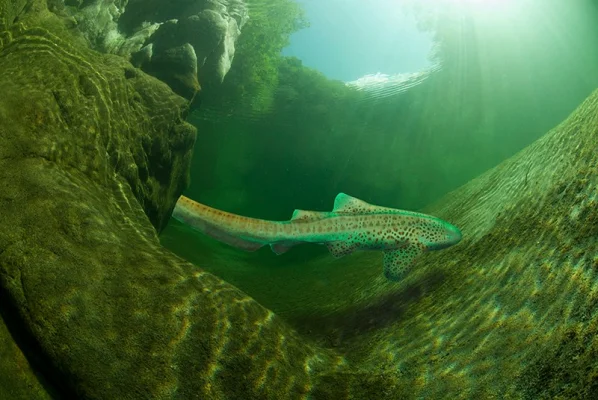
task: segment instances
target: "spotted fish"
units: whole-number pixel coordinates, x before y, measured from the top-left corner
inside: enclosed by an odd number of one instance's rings
[[[272,250],[277,254],[285,253],[291,247],[300,243],[312,243],[325,244],[333,256],[340,257],[347,255],[356,250],[379,250],[384,252],[384,274],[389,280],[398,281],[408,272],[418,256],[427,251],[443,249],[459,242],[463,236],[458,228],[438,218],[425,214],[372,205],[349,195],[341,193],[336,196],[332,212],[295,210],[290,221],[271,221],[240,216],[203,205],[183,196],[177,202],[173,213],[173,217],[208,235],[235,247],[250,251],[254,251],[265,245],[270,245]]]

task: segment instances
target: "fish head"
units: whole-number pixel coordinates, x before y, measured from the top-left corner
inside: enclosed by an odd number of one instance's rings
[[[462,233],[457,227],[441,219],[434,217],[430,217],[423,220],[419,230],[419,241],[424,245],[426,250],[430,251],[435,250],[441,250],[456,244],[462,239]]]
[[[400,247],[384,249],[384,274],[386,278],[392,281],[400,281],[408,272],[412,267],[418,257],[423,253],[427,251],[444,249],[457,243],[461,240],[462,235],[459,229],[455,226],[447,222],[435,217],[423,214],[412,214],[412,218],[408,219],[408,239],[402,243]]]

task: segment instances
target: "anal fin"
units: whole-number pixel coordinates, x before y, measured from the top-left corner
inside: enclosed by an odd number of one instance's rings
[[[406,275],[418,256],[423,252],[421,248],[413,245],[410,245],[405,247],[397,249],[387,250],[384,251],[384,274],[387,279],[394,281],[400,280]]]
[[[296,245],[300,243],[299,242],[287,241],[283,242],[273,243],[270,246],[273,252],[278,255],[285,253],[291,248]]]

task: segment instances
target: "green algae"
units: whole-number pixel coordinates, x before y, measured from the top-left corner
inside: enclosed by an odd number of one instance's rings
[[[221,398],[242,392],[250,398],[292,398],[308,392],[313,384],[313,375],[338,361],[336,355],[305,342],[275,315],[232,286],[207,273],[200,272],[159,245],[156,233],[162,227],[187,180],[195,130],[183,121],[188,103],[163,83],[135,69],[120,57],[92,52],[40,3],[34,7],[30,18],[22,14],[20,28],[11,30],[0,52],[0,90],[11,95],[0,97],[0,182],[3,188],[0,198],[0,284],[3,295],[2,307],[12,306],[15,321],[30,337],[40,358],[26,358],[33,371],[44,371],[43,360],[50,360],[53,373],[48,377],[66,398]],[[9,363],[18,363],[17,355],[10,355]]]
[[[23,353],[22,349],[24,345],[23,340],[20,340],[19,345],[15,340],[15,335],[11,333],[7,326],[6,321],[11,319],[6,315],[6,307],[4,307],[0,320],[0,398],[4,399],[19,400],[43,400],[60,398],[57,391],[49,385],[46,379],[37,371],[32,367],[27,357]],[[27,334],[16,328],[16,334],[22,337]]]

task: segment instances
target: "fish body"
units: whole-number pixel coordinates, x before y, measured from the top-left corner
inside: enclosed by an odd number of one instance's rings
[[[295,245],[302,243],[312,243],[325,244],[333,256],[340,257],[351,253],[356,250],[379,250],[384,252],[384,274],[388,279],[396,281],[401,279],[408,271],[418,256],[424,252],[443,249],[459,242],[462,236],[458,228],[443,220],[426,214],[372,205],[354,197],[341,193],[336,196],[333,211],[327,212],[296,210],[289,221],[272,221],[241,216],[216,209],[196,202],[184,196],[180,196],[173,213],[173,217],[190,226],[221,241],[245,250],[254,251],[265,245],[270,245],[275,254],[282,254]]]

